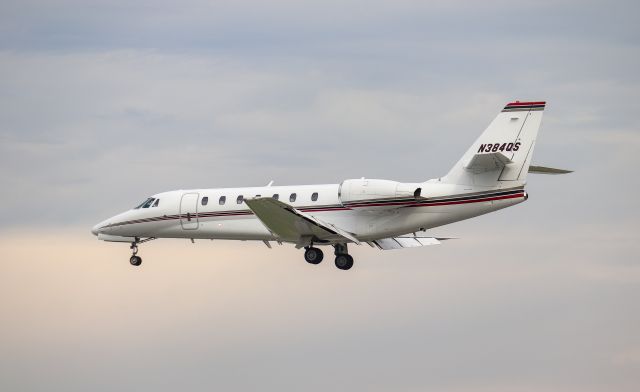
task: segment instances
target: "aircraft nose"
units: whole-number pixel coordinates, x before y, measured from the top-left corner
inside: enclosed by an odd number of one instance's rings
[[[108,233],[108,229],[105,226],[109,224],[108,220],[105,220],[95,225],[91,230],[92,234],[96,236],[100,234],[101,233]]]

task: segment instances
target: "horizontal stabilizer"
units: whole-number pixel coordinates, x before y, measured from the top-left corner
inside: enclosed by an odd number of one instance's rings
[[[566,174],[571,173],[574,171],[541,166],[529,166],[529,168],[528,173],[543,174],[555,175],[562,174]]]
[[[495,152],[491,153],[479,153],[474,155],[464,168],[473,173],[478,174],[484,172],[496,170],[501,169],[506,165],[512,163],[513,161],[502,153],[500,152]]]
[[[380,249],[383,250],[388,250],[405,248],[409,248],[433,245],[439,245],[442,240],[446,240],[451,238],[422,237],[411,235],[406,236],[400,236],[398,237],[379,239],[372,242]]]

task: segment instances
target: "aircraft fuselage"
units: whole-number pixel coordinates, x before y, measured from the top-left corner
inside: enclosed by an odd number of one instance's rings
[[[266,227],[247,206],[244,200],[259,197],[275,197],[298,210],[348,231],[364,241],[421,231],[484,214],[520,203],[527,197],[523,187],[479,190],[447,186],[443,184],[426,182],[422,184],[402,184],[414,188],[422,188],[421,196],[386,196],[375,194],[344,197],[341,189],[344,183],[340,184],[180,190],[160,193],[150,197],[155,200],[148,206],[129,210],[104,221],[94,227],[93,233],[127,237],[183,238],[276,241],[281,240]],[[347,181],[384,181],[363,179]],[[158,200],[157,206],[152,205]]]

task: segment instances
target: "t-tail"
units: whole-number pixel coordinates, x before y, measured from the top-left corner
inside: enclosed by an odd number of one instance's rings
[[[515,187],[524,185],[526,181],[538,132],[541,125],[542,116],[545,106],[545,101],[520,102],[516,101],[507,104],[449,172],[441,181],[453,184],[486,187]]]

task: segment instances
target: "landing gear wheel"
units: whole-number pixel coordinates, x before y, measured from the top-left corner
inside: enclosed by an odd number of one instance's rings
[[[304,253],[304,257],[307,262],[311,264],[319,264],[323,259],[323,254],[322,250],[312,247],[308,247]]]
[[[138,266],[141,265],[142,261],[141,257],[133,255],[130,259],[130,264],[134,266]]]
[[[335,264],[338,269],[345,270],[349,270],[353,265],[353,261],[354,263],[353,257],[347,254],[340,254],[335,257]]]

